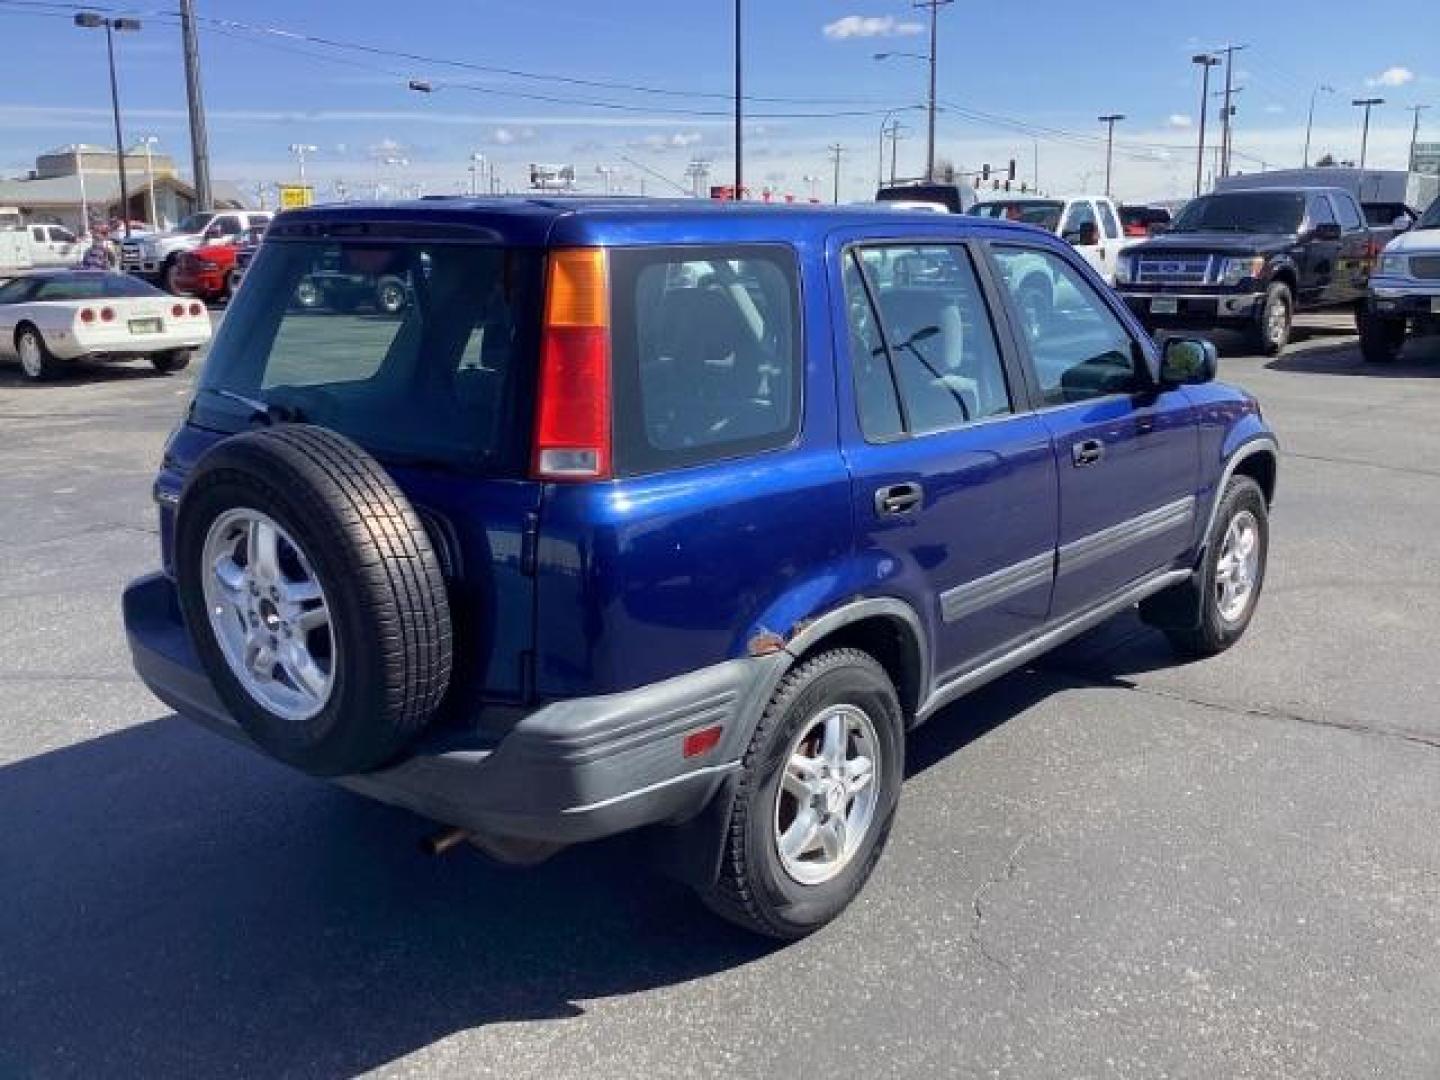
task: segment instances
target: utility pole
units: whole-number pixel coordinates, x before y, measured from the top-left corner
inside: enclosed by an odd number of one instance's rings
[[[1099,121],[1107,125],[1105,195],[1109,197],[1112,193],[1113,136],[1115,123],[1126,119],[1125,114],[1109,114],[1098,117]]]
[[[1362,130],[1362,139],[1359,167],[1363,172],[1365,166],[1368,143],[1368,136],[1371,108],[1376,105],[1385,104],[1385,99],[1378,97],[1371,98],[1357,99],[1352,100],[1352,106],[1364,108],[1364,116]]]
[[[1407,162],[1407,170],[1414,171],[1415,152],[1418,136],[1418,129],[1421,112],[1431,107],[1428,105],[1419,104],[1406,107],[1413,115],[1412,134]]]
[[[1225,54],[1225,81],[1221,167],[1220,176],[1224,177],[1229,175],[1232,105],[1232,97],[1233,52],[1244,49],[1246,45],[1227,44],[1215,52]]]
[[[734,0],[734,132],[735,154],[734,191],[733,197],[737,201],[743,198],[743,162],[742,71],[742,0]]]
[[[105,29],[116,148],[118,176],[120,192],[120,212],[125,239],[131,235],[125,153],[121,121],[114,53],[113,36],[115,32],[139,31],[142,25],[138,20],[130,18],[108,18],[93,12],[80,12],[73,16],[74,25],[81,28],[101,28]]]
[[[1232,156],[1232,144],[1234,133],[1234,118],[1238,112],[1238,107],[1232,100],[1246,89],[1242,86],[1236,86],[1227,91],[1217,91],[1213,96],[1226,99],[1227,103],[1222,104],[1223,118],[1225,122],[1223,131],[1224,137],[1221,144],[1217,149],[1217,176],[1228,176],[1230,172],[1230,160]]]
[[[213,197],[210,174],[207,132],[201,85],[200,63],[194,11],[194,0],[180,0],[180,21],[182,37],[194,183],[200,210],[213,209]]]
[[[846,151],[840,143],[830,144],[828,149],[831,155],[833,167],[833,203],[838,204],[839,200],[841,161],[842,154]]]
[[[927,124],[927,144],[925,178],[928,183],[934,180],[937,79],[938,9],[954,0],[912,0],[915,8],[928,8],[930,16],[929,49],[928,57],[929,71],[928,113]]]
[[[898,144],[898,140],[907,129],[897,119],[893,124],[890,131],[891,147],[890,174],[890,185],[896,185]]]
[[[1201,195],[1205,145],[1206,122],[1209,96],[1208,85],[1210,69],[1222,63],[1218,58],[1209,54],[1192,55],[1192,63],[1202,65],[1202,84],[1200,117],[1195,186],[1195,197]]]
[[[1311,139],[1316,100],[1316,96],[1320,92],[1335,93],[1334,87],[1324,84],[1318,84],[1311,92],[1307,122],[1304,152],[1302,158],[1302,168],[1308,168],[1310,163],[1309,159],[1310,155]]]
[[[289,146],[290,152],[296,155],[298,163],[299,184],[302,188],[307,186],[305,163],[307,154],[318,152],[319,147],[309,144],[294,143]]]

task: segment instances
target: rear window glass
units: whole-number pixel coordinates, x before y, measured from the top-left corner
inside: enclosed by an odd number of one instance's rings
[[[614,385],[616,394],[614,435],[617,469],[631,475],[744,455],[790,444],[799,429],[801,368],[797,277],[793,253],[784,248],[762,247],[620,249],[611,253]]]
[[[538,252],[494,247],[432,243],[290,241],[267,244],[254,262],[216,337],[192,407],[192,422],[223,431],[240,431],[256,422],[257,404],[278,411],[284,417],[336,429],[383,459],[517,474],[524,471],[533,401],[530,390],[537,346],[541,259]]]
[[[121,274],[98,272],[84,272],[42,278],[32,297],[35,301],[67,301],[116,298],[166,297],[165,293],[136,278]]]

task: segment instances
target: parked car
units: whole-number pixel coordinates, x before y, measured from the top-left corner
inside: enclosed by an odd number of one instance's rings
[[[1419,336],[1440,333],[1440,198],[1436,198],[1411,229],[1394,238],[1383,251],[1376,271],[1370,280],[1370,295],[1360,323],[1360,343],[1363,357],[1371,363],[1389,363],[1398,356],[1408,335]]]
[[[232,297],[239,288],[246,272],[254,256],[258,252],[265,230],[263,226],[247,230],[236,245],[234,261],[229,276],[229,290]]]
[[[233,240],[228,239],[178,254],[176,261],[176,270],[173,276],[174,291],[178,294],[196,296],[210,304],[228,300],[238,285],[241,274],[237,270],[238,260],[242,251],[256,247],[264,233],[264,226],[255,226]]]
[[[504,859],[534,860],[563,845],[648,826],[656,854],[722,914],[764,935],[798,938],[834,918],[862,887],[883,850],[901,793],[907,732],[964,694],[1137,603],[1183,655],[1217,654],[1244,634],[1264,582],[1278,446],[1250,395],[1215,382],[1214,346],[1175,338],[1162,351],[1073,248],[1036,230],[971,216],[652,201],[518,200],[297,209],[276,222],[219,332],[185,419],[169,439],[156,482],[163,569],[128,586],[123,613],[136,669],[175,711],[293,766],[455,827],[436,846],[467,839]],[[414,301],[398,320],[296,310],[289,298],[319,266],[410,275]],[[1006,262],[1043,259],[1072,295],[1032,337],[1018,337]]]
[[[62,226],[51,224],[33,224],[28,227],[31,240],[31,264],[37,268],[73,268],[81,261],[86,245],[73,232]]]
[[[302,276],[294,290],[293,301],[296,306],[309,310],[324,308],[345,313],[366,310],[385,315],[396,315],[402,312],[412,299],[412,286],[408,270],[368,266],[343,258],[343,253],[337,248]],[[428,254],[416,271],[424,274],[428,264]]]
[[[179,293],[178,276],[178,255],[203,246],[235,241],[248,229],[267,226],[273,216],[266,212],[238,211],[193,213],[174,230],[126,240],[121,246],[121,267],[125,272],[156,282],[172,293]]]
[[[1144,238],[1167,231],[1173,219],[1172,211],[1162,206],[1140,205],[1127,204],[1120,207],[1120,213],[1124,235],[1133,238]]]
[[[212,332],[206,308],[196,301],[181,302],[132,277],[106,271],[76,270],[72,271],[39,271],[0,285],[0,356],[18,360],[25,378],[37,381],[58,376],[69,361],[148,359],[157,372],[172,373],[186,367],[194,350],[208,343]]]
[[[1295,312],[1341,307],[1359,308],[1366,296],[1373,255],[1371,235],[1354,197],[1339,188],[1267,188],[1220,191],[1188,202],[1166,234],[1131,246],[1118,265],[1117,286],[1134,313],[1152,330],[1237,330],[1247,334],[1255,351],[1273,356],[1288,344]]]
[[[967,182],[936,182],[902,183],[884,186],[877,190],[876,201],[884,203],[897,202],[908,204],[912,210],[922,204],[940,208],[949,213],[965,213],[976,201],[976,192]]]
[[[1116,264],[1120,254],[1131,242],[1122,229],[1119,210],[1109,197],[1083,196],[1044,198],[1036,196],[1007,197],[983,200],[972,207],[968,213],[977,216],[1014,221],[1035,225],[1059,236],[1074,246],[1108,283],[1113,283]]]

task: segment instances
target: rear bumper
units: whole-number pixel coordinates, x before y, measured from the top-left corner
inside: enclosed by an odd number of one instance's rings
[[[548,704],[523,717],[501,739],[466,730],[438,729],[425,736],[402,761],[378,771],[336,778],[342,787],[445,823],[489,835],[565,843],[594,839],[651,824],[684,821],[704,809],[728,775],[738,767],[758,705],[767,696],[783,662],[783,653],[767,657],[733,660],[632,691]],[[149,689],[178,713],[233,740],[256,748],[218,699],[195,654],[182,621],[174,584],[156,573],[132,582],[123,594],[124,621],[136,671]],[[685,759],[680,748],[686,734],[718,723],[724,729],[719,746],[701,758]]]
[[[1148,326],[1181,327],[1211,327],[1228,323],[1248,322],[1256,318],[1265,298],[1265,293],[1170,292],[1126,287],[1120,294],[1133,313]],[[1175,311],[1166,310],[1173,301]]]

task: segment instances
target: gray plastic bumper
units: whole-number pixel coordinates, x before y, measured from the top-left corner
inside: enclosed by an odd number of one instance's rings
[[[628,692],[550,703],[522,717],[503,738],[439,727],[413,747],[408,757],[379,771],[336,778],[346,788],[451,825],[495,835],[565,843],[593,839],[650,824],[683,821],[703,809],[739,761],[760,708],[788,657],[780,655],[732,660]],[[123,596],[124,621],[136,671],[149,689],[178,713],[254,749],[254,744],[223,708],[197,658],[182,622],[173,582],[159,573],[132,581]],[[714,724],[723,727],[719,744],[704,756],[688,759],[681,753],[685,735]]]

